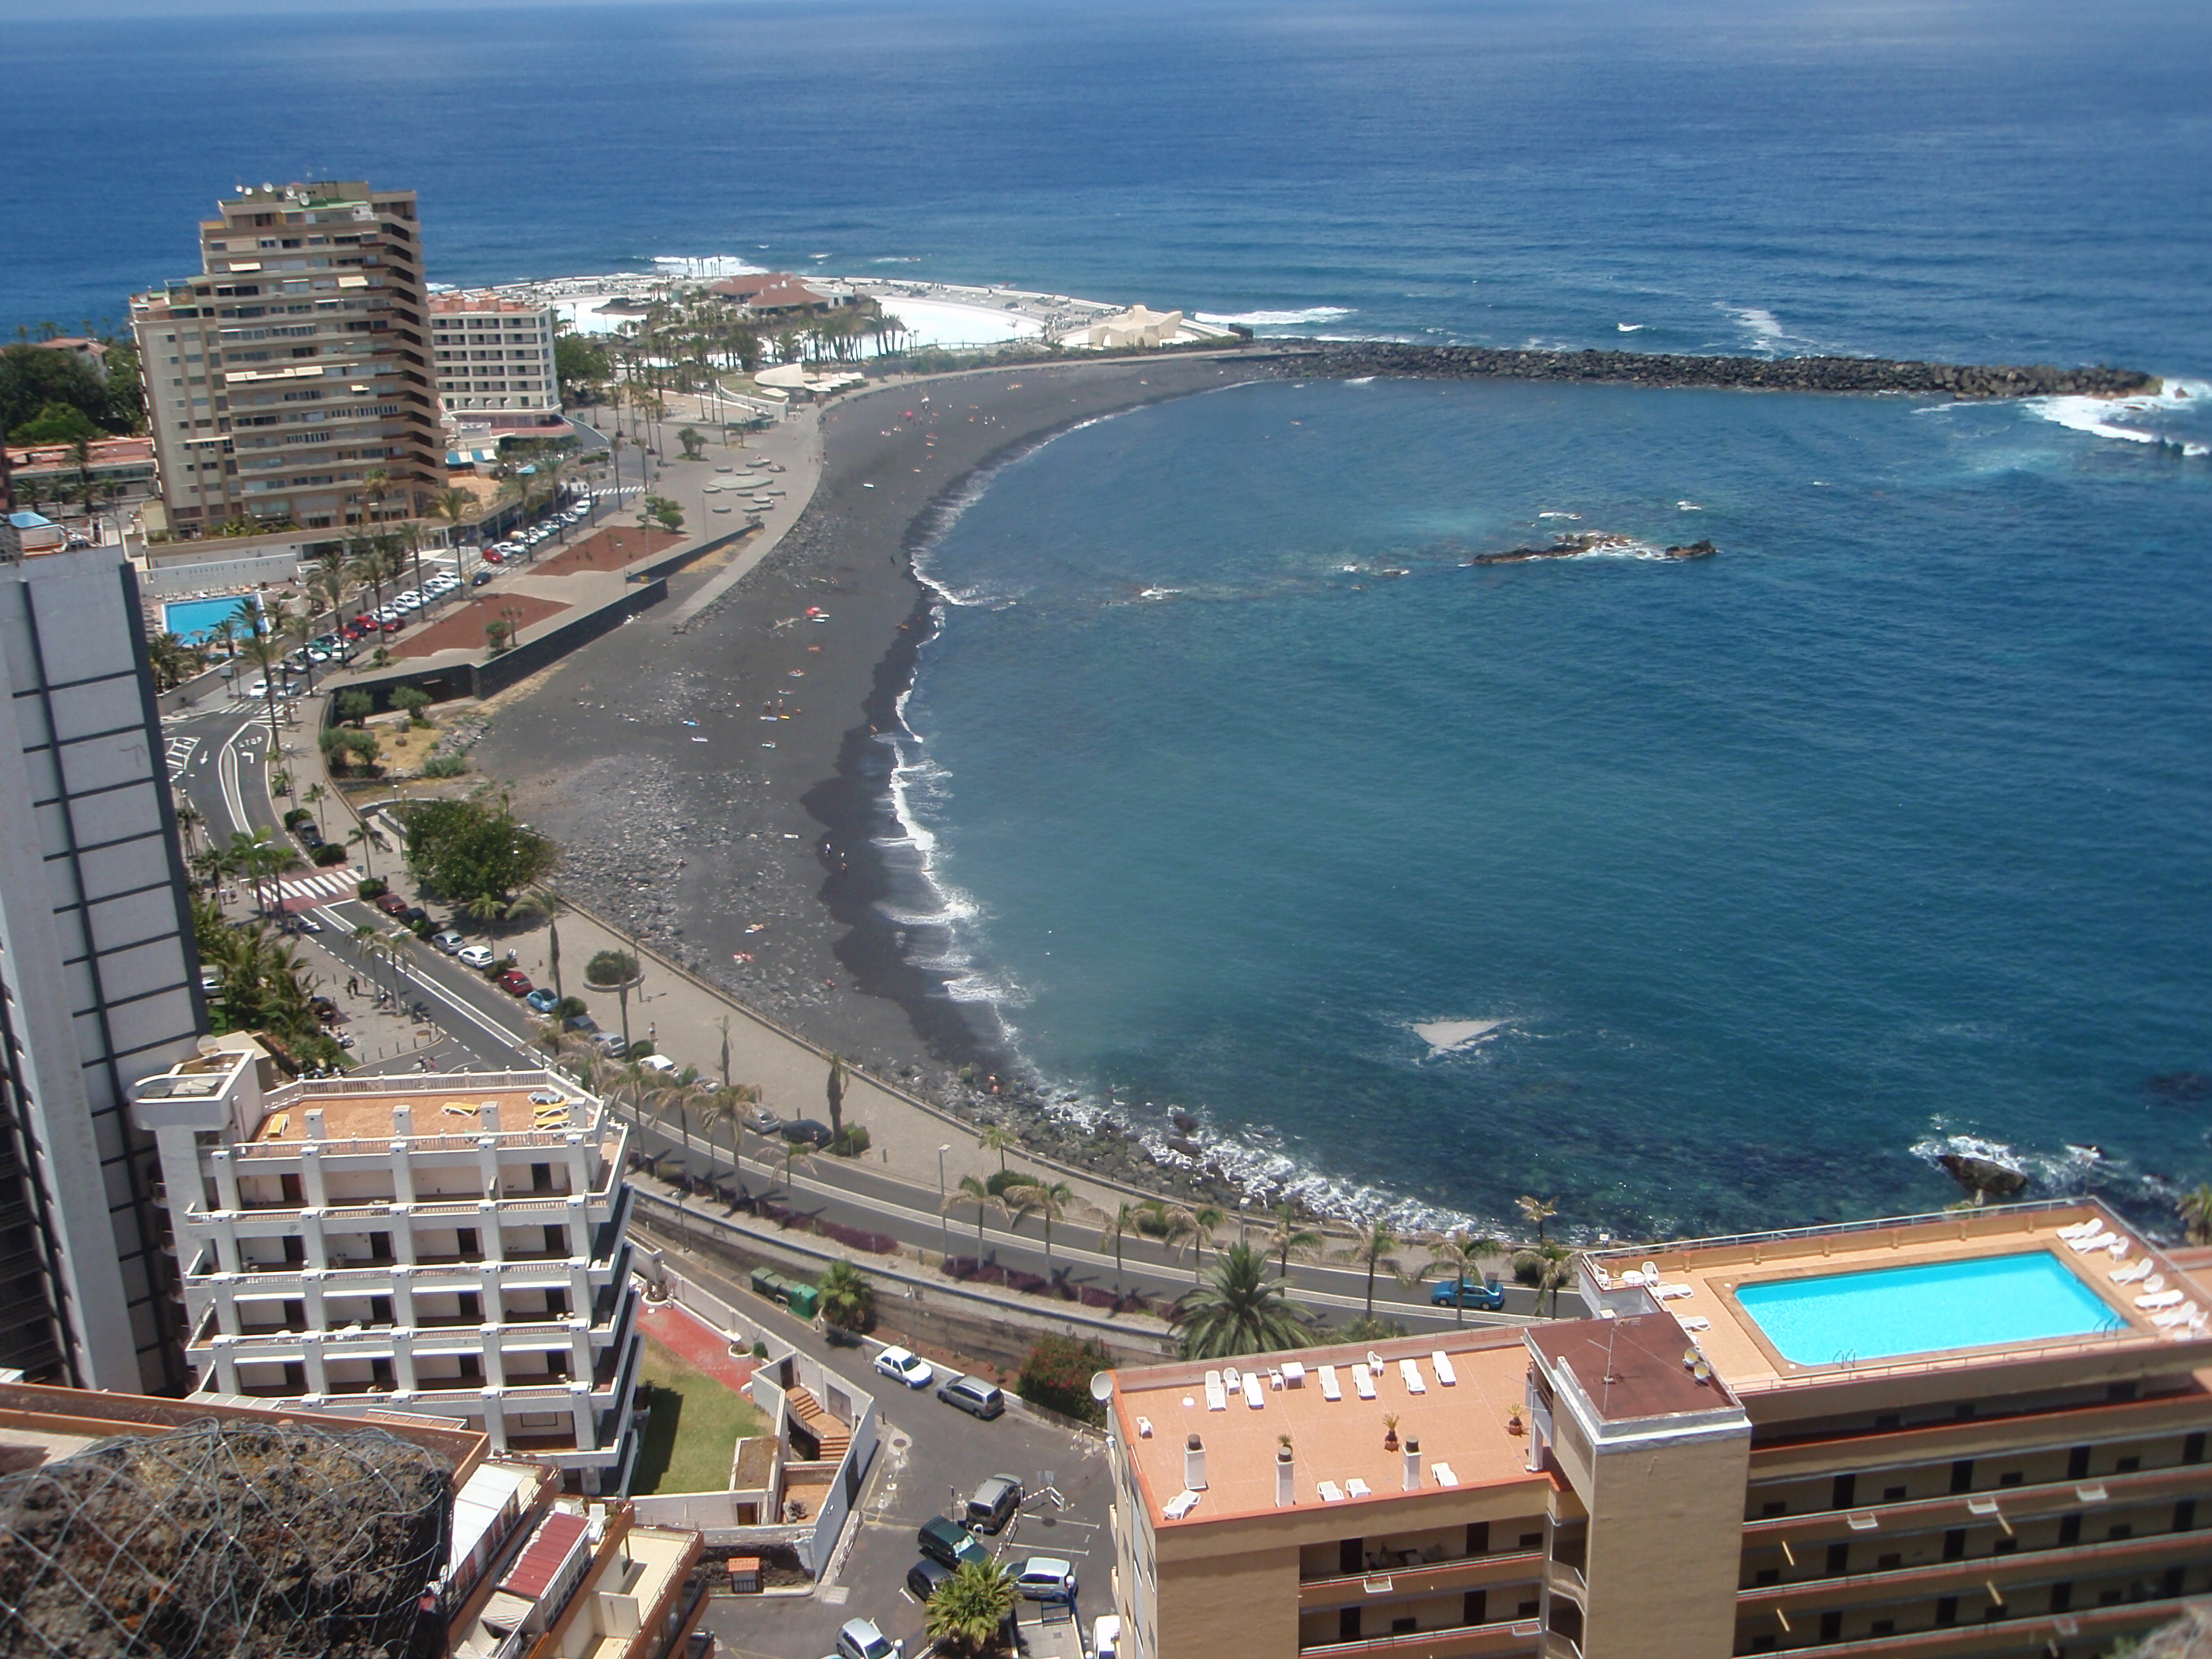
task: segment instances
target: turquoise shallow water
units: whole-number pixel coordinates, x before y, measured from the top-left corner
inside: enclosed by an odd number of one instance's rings
[[[1156,1127],[1174,1105],[1206,1121],[1252,1181],[1498,1218],[1521,1192],[1555,1193],[1572,1225],[1684,1231],[1929,1208],[1956,1194],[1930,1161],[1945,1146],[2008,1148],[2050,1189],[2091,1186],[2143,1206],[2212,1170],[2203,1109],[2172,1081],[2212,1050],[2212,961],[2203,948],[2212,856],[2212,578],[2202,559],[2208,478],[2201,462],[2062,427],[2033,408],[1605,389],[1386,382],[1254,386],[1136,412],[1066,434],[1000,473],[924,561],[951,600],[910,701],[907,809],[927,835],[936,896],[917,882],[900,913],[912,939],[1075,1105],[1113,1103]],[[1566,531],[1614,531],[1655,547],[1709,536],[1723,550],[1693,564],[1619,555],[1482,568],[1464,561]],[[1437,1021],[1500,1021],[1465,1050],[1437,1053],[1413,1027]]]
[[[2050,1252],[2034,1251],[2011,1255],[1743,1285],[1735,1297],[1784,1357],[1802,1365],[1863,1361],[1983,1346],[2085,1335],[2114,1328],[2121,1322],[2112,1309]]]

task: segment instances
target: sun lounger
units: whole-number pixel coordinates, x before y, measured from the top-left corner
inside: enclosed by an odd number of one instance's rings
[[[1445,1387],[1455,1387],[1456,1381],[1455,1373],[1448,1356],[1443,1351],[1436,1351],[1431,1356],[1431,1364],[1437,1374],[1439,1383]]]
[[[1448,1488],[1455,1488],[1459,1485],[1458,1478],[1447,1462],[1437,1461],[1431,1465],[1432,1471],[1439,1486]]]
[[[2182,1305],[2156,1316],[2152,1322],[2155,1326],[2165,1328],[2185,1325],[2200,1315],[2201,1311],[2193,1303],[2185,1302]]]
[[[1655,1296],[1661,1301],[1686,1298],[1694,1295],[1694,1286],[1686,1283],[1660,1284],[1653,1288]]]
[[[1376,1399],[1376,1389],[1371,1372],[1364,1366],[1355,1368],[1352,1374],[1358,1396],[1364,1401]]]
[[[2088,1237],[2103,1227],[2102,1220],[2095,1218],[2090,1218],[2057,1230],[2055,1236],[2067,1239]]]
[[[2124,1261],[2131,1249],[2131,1242],[2124,1237],[2116,1237],[2106,1252],[2117,1261]]]
[[[1340,1401],[1341,1394],[1336,1368],[1329,1364],[1320,1367],[1318,1372],[1322,1394],[1325,1401],[1333,1402]]]
[[[2085,1254],[2107,1247],[2119,1236],[2101,1231],[2098,1233],[2068,1241],[2075,1252]]]
[[[1205,1375],[1204,1382],[1208,1411],[1222,1411],[1226,1409],[1226,1395],[1222,1373],[1218,1370],[1208,1370]]]
[[[1426,1393],[1426,1387],[1416,1358],[1406,1358],[1400,1361],[1401,1376],[1408,1394],[1419,1395]]]
[[[2166,1289],[2166,1282],[2163,1274],[2154,1273],[2143,1282],[2143,1290],[2147,1292],[2155,1292]]]
[[[1340,1503],[1344,1501],[1344,1492],[1333,1481],[1321,1481],[1317,1489],[1320,1497],[1324,1503]]]
[[[1684,1331],[1692,1333],[1703,1331],[1711,1328],[1711,1322],[1709,1317],[1698,1316],[1680,1317],[1678,1322]]]
[[[1189,1514],[1200,1501],[1200,1493],[1186,1489],[1164,1505],[1164,1513],[1168,1519],[1179,1521]]]
[[[2154,1271],[2154,1264],[2150,1257],[2143,1257],[2115,1269],[2109,1275],[2114,1284],[2125,1285],[2131,1284],[2146,1279]]]
[[[1263,1407],[1265,1403],[1264,1389],[1256,1373],[1248,1371],[1243,1374],[1242,1392],[1248,1408],[1257,1409]]]
[[[2174,1306],[2185,1299],[2183,1292],[2177,1290],[2167,1290],[2140,1296],[2136,1298],[2136,1306],[2148,1310],[2160,1310]]]
[[[1357,1477],[1347,1479],[1345,1484],[1345,1490],[1348,1496],[1363,1498],[1370,1495],[1371,1490],[1363,1480]]]

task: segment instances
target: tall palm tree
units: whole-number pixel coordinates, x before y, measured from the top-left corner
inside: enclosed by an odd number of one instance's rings
[[[549,930],[550,965],[556,999],[566,999],[562,980],[561,951],[556,918],[566,902],[556,890],[543,884],[528,889],[505,908],[507,916],[523,919],[538,915],[545,917]],[[723,1069],[727,1084],[726,1054]]]
[[[1076,1194],[1067,1182],[1035,1178],[1009,1188],[1004,1196],[1010,1206],[1042,1216],[1045,1262],[1048,1279],[1052,1277],[1052,1230],[1054,1221],[1076,1202]]]
[[[451,487],[431,493],[427,503],[427,510],[430,515],[444,521],[447,527],[448,546],[455,545],[458,530],[464,519],[471,516],[477,501],[471,491],[457,487]]]
[[[1226,1219],[1225,1211],[1219,1206],[1206,1204],[1194,1206],[1189,1211],[1191,1236],[1194,1247],[1194,1281],[1196,1282],[1202,1267],[1204,1248],[1212,1241],[1212,1236]]]
[[[1374,1286],[1378,1267],[1396,1275],[1400,1264],[1389,1254],[1401,1243],[1392,1224],[1385,1219],[1376,1218],[1369,1223],[1353,1251],[1354,1258],[1366,1267],[1364,1316],[1372,1318]]]
[[[346,842],[349,846],[358,846],[361,851],[364,877],[374,877],[372,849],[374,844],[374,836],[364,823],[358,825],[347,834]]]
[[[1549,1315],[1556,1318],[1559,1290],[1574,1275],[1572,1251],[1553,1240],[1538,1244],[1535,1253],[1540,1261],[1537,1289],[1540,1295],[1548,1293],[1550,1299]]]
[[[1462,1285],[1478,1274],[1482,1262],[1500,1254],[1505,1247],[1501,1241],[1487,1236],[1477,1237],[1462,1229],[1434,1239],[1427,1244],[1431,1255],[1431,1267],[1443,1266],[1450,1273],[1456,1285]],[[1454,1298],[1455,1325],[1463,1325],[1464,1311],[1462,1297],[1456,1292]]]
[[[1019,1148],[1019,1139],[1002,1125],[992,1124],[985,1128],[978,1137],[978,1147],[987,1152],[996,1152],[1000,1158],[1001,1174],[1006,1171],[1006,1156],[1009,1150]]]
[[[1285,1200],[1275,1206],[1271,1212],[1274,1224],[1273,1248],[1279,1261],[1279,1278],[1287,1279],[1288,1261],[1293,1254],[1306,1256],[1321,1248],[1324,1239],[1319,1231],[1304,1226],[1295,1206]]]
[[[1298,1348],[1310,1340],[1310,1312],[1287,1296],[1279,1280],[1269,1281],[1265,1273],[1267,1255],[1240,1242],[1218,1254],[1211,1282],[1184,1294],[1170,1316],[1180,1337],[1184,1358],[1214,1359]]]
[[[1123,1247],[1126,1237],[1139,1229],[1139,1217],[1136,1206],[1125,1200],[1109,1215],[1100,1234],[1100,1248],[1112,1247],[1115,1258],[1116,1289],[1119,1290],[1123,1266]]]
[[[1516,1200],[1516,1205],[1525,1218],[1535,1227],[1537,1242],[1540,1245],[1545,1241],[1545,1224],[1559,1212],[1555,1199],[1539,1198],[1532,1195],[1522,1195]]]
[[[1192,1212],[1182,1206],[1157,1198],[1145,1200],[1137,1206],[1139,1231],[1161,1242],[1164,1265],[1171,1249],[1179,1255],[1183,1241],[1191,1239],[1196,1230]]]
[[[357,535],[345,538],[348,557],[347,574],[358,586],[370,587],[374,598],[374,608],[380,610],[383,606],[382,586],[386,575],[383,551],[372,536]]]
[[[982,1253],[986,1213],[995,1208],[1004,1214],[1006,1207],[1000,1197],[991,1193],[987,1182],[973,1175],[963,1175],[957,1186],[940,1205],[941,1213],[972,1203],[975,1206],[978,1255]]]
[[[325,785],[319,781],[310,785],[300,796],[301,803],[313,811],[319,832],[326,834],[321,805],[328,797],[329,792]]]

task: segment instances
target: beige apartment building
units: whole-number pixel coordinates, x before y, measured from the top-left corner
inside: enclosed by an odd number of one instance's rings
[[[501,437],[563,431],[555,352],[556,313],[553,307],[527,305],[482,290],[434,294],[428,305],[440,392],[445,414],[488,421],[495,434]]]
[[[1811,1649],[1838,1656],[2092,1656],[2212,1595],[2212,1250],[2159,1251],[2094,1204],[2003,1207],[1589,1255],[1580,1263],[1589,1318],[1258,1357],[1248,1367],[1174,1364],[1112,1373],[1114,1600],[1126,1659],[1699,1659]]]
[[[202,1053],[131,1087],[133,1115],[155,1139],[184,1294],[185,1354],[198,1395],[291,1405],[325,1412],[404,1411],[456,1419],[488,1435],[494,1451],[549,1462],[585,1493],[623,1492],[638,1446],[631,1412],[640,1344],[629,1267],[624,1125],[589,1093],[548,1071],[285,1081],[250,1036],[204,1039]]]
[[[325,181],[252,189],[218,204],[218,217],[200,223],[203,273],[131,299],[131,318],[155,453],[163,528],[188,536],[240,519],[329,530],[415,514],[422,499],[445,483],[436,386],[414,192],[375,191],[364,182]]]

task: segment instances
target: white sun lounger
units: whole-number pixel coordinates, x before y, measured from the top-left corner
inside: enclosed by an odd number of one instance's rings
[[[1448,1356],[1443,1351],[1437,1351],[1431,1355],[1431,1363],[1437,1374],[1439,1383],[1444,1387],[1454,1387],[1456,1382],[1455,1373]]]
[[[2056,1230],[2056,1236],[2066,1239],[2087,1237],[2102,1229],[2103,1224],[2101,1220],[2094,1217]]]
[[[2148,1310],[2160,1310],[2174,1306],[2185,1300],[2184,1293],[2177,1290],[2168,1290],[2140,1296],[2136,1298],[2136,1304],[2140,1308]]]
[[[1408,1394],[1419,1395],[1426,1393],[1425,1382],[1419,1370],[1418,1361],[1411,1357],[1400,1360],[1401,1376]]]
[[[1355,1368],[1352,1374],[1358,1396],[1364,1401],[1376,1399],[1376,1390],[1371,1372],[1363,1366]]]
[[[1657,1299],[1663,1301],[1689,1297],[1694,1295],[1694,1286],[1685,1283],[1660,1284],[1653,1289]]]
[[[1703,1331],[1711,1328],[1711,1322],[1709,1317],[1698,1316],[1680,1317],[1678,1322],[1684,1331],[1692,1333]]]
[[[1431,1464],[1432,1472],[1438,1486],[1446,1488],[1454,1488],[1459,1485],[1458,1478],[1447,1462],[1437,1461]]]
[[[1344,1501],[1344,1493],[1334,1481],[1321,1481],[1317,1486],[1318,1494],[1324,1503],[1340,1503]]]
[[[2131,1249],[2131,1242],[2124,1237],[2116,1237],[2106,1252],[2117,1261],[2125,1261]]]
[[[2170,1311],[2156,1315],[2152,1322],[2163,1329],[2187,1324],[2192,1320],[2201,1316],[2203,1311],[2192,1303],[2185,1303]]]
[[[1353,1477],[1347,1480],[1345,1484],[1345,1490],[1349,1497],[1362,1498],[1370,1495],[1371,1490],[1363,1480],[1358,1477]]]
[[[1341,1401],[1341,1393],[1336,1369],[1333,1364],[1324,1364],[1319,1368],[1318,1373],[1322,1395],[1325,1401],[1333,1402]]]
[[[2113,1270],[2109,1276],[2115,1284],[2124,1285],[2132,1284],[2148,1278],[2154,1268],[2151,1257],[2142,1257]]]
[[[1179,1521],[1189,1514],[1200,1500],[1200,1493],[1186,1489],[1163,1506],[1165,1518]]]
[[[2087,1254],[2094,1250],[2107,1248],[2119,1236],[2101,1231],[2098,1233],[2069,1241],[2070,1247],[2078,1253]]]
[[[1245,1402],[1249,1408],[1256,1409],[1263,1408],[1265,1403],[1264,1390],[1259,1376],[1255,1372],[1246,1371],[1243,1378],[1243,1393]]]
[[[1223,1411],[1226,1409],[1226,1396],[1224,1381],[1221,1372],[1218,1370],[1209,1370],[1205,1374],[1204,1383],[1208,1411]]]

